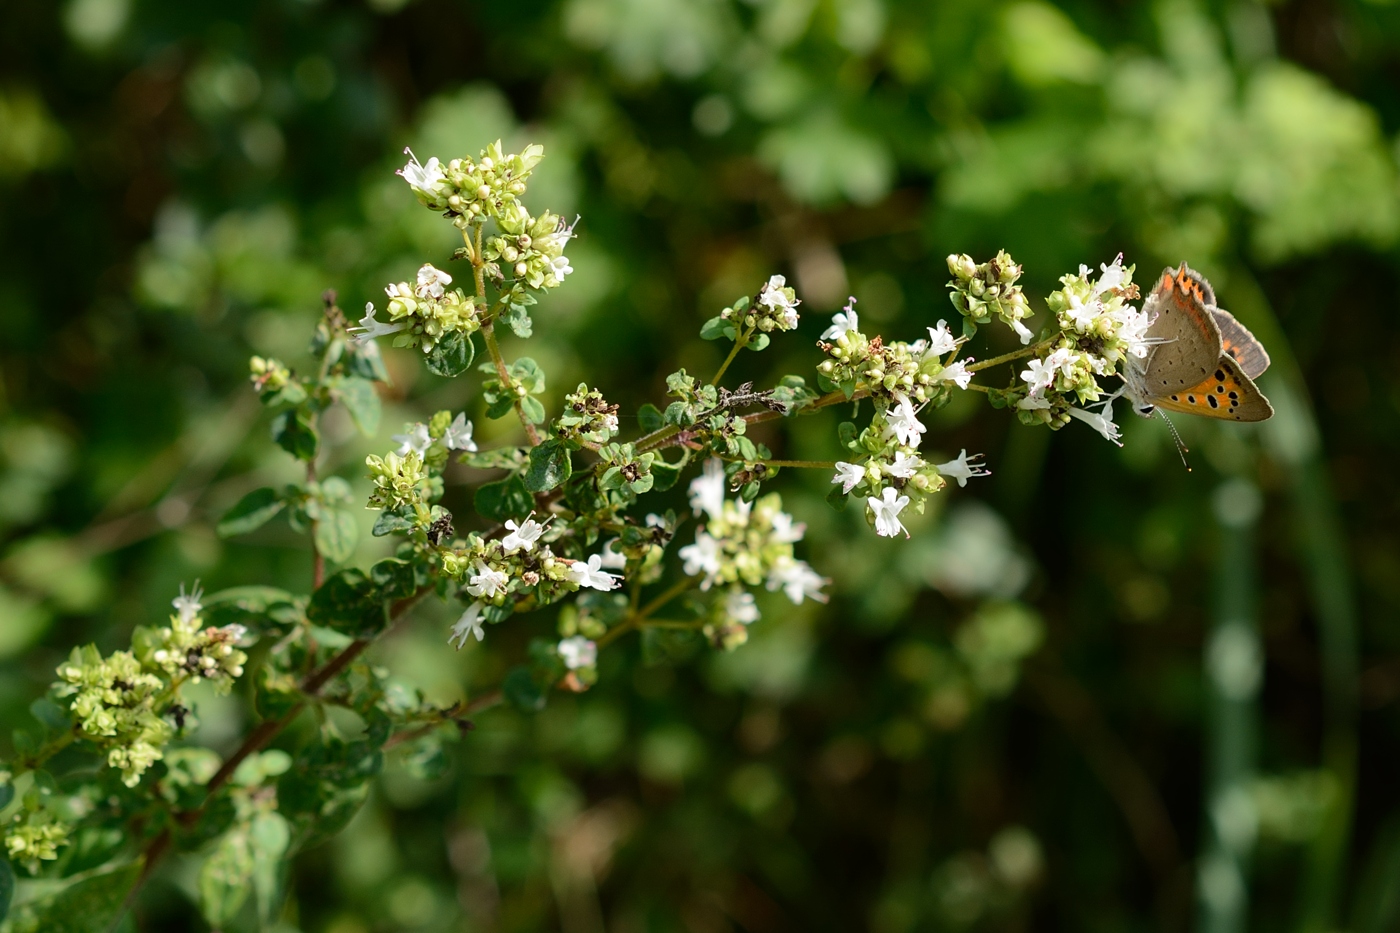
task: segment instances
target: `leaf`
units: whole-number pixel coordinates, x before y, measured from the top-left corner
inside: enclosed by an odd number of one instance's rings
[[[372,529],[372,536],[382,536],[401,531],[410,531],[414,528],[416,523],[412,509],[401,506],[399,510],[385,510],[381,512]]]
[[[123,913],[126,897],[138,878],[140,869],[139,863],[130,863],[112,870],[89,877],[46,897],[18,906],[9,919],[9,930],[15,933],[108,933]],[[8,870],[8,863],[1,861],[6,867],[0,873]]]
[[[331,394],[344,405],[361,434],[368,437],[374,435],[379,427],[381,412],[381,401],[371,380],[355,376],[341,376],[330,379]]]
[[[504,316],[506,321],[514,334],[522,339],[532,337],[532,321],[525,307],[521,305],[512,304]]]
[[[40,697],[32,702],[29,708],[31,713],[36,719],[53,732],[60,733],[67,731],[72,724],[65,709],[48,697]]]
[[[303,408],[281,412],[272,423],[272,437],[284,450],[301,460],[310,461],[315,458],[319,444],[318,434],[312,422],[312,415]]]
[[[359,528],[355,513],[344,508],[325,509],[315,526],[314,538],[317,549],[325,558],[333,563],[344,563],[353,555],[358,539]]]
[[[700,331],[700,337],[705,340],[716,340],[726,336],[726,331],[732,332],[732,328],[724,318],[717,316],[705,321]]]
[[[14,786],[7,780],[0,780],[0,811],[9,805],[14,796]]]
[[[768,334],[760,333],[752,338],[745,348],[751,351],[757,352],[767,348],[771,342],[771,338]]]
[[[333,575],[313,593],[307,608],[307,618],[313,623],[356,637],[367,637],[380,631],[387,623],[387,613],[384,601],[379,597],[376,586],[361,570],[350,568]]]
[[[673,465],[659,459],[651,465],[651,474],[654,478],[653,490],[658,491],[664,491],[673,487],[681,476],[682,468],[681,464]]]
[[[835,511],[840,512],[845,510],[849,502],[849,495],[844,493],[840,486],[836,486],[826,495],[826,500]]]
[[[8,859],[0,858],[0,922],[2,922],[8,914],[9,908],[13,895],[15,883],[15,877]],[[0,809],[7,804],[8,800],[0,804]]]
[[[450,377],[458,376],[469,367],[474,358],[474,345],[469,335],[459,331],[444,336],[425,357],[425,363],[430,372],[441,376]]]
[[[520,475],[513,475],[501,481],[485,484],[478,488],[474,496],[474,505],[477,512],[484,517],[500,523],[508,519],[523,519],[534,507],[534,500]]]
[[[352,374],[378,382],[389,383],[390,379],[380,351],[375,341],[367,341],[362,344],[352,342],[348,345],[345,358],[347,367]]]
[[[661,412],[654,404],[646,403],[639,409],[637,415],[640,429],[644,434],[649,434],[662,428],[666,424]]]
[[[236,623],[257,627],[259,622],[265,619],[283,627],[294,624],[299,620],[301,613],[297,606],[297,598],[287,591],[274,587],[255,585],[228,588],[206,596],[203,600],[203,616],[208,624],[220,627]]]
[[[217,534],[222,537],[230,537],[250,533],[269,521],[285,508],[287,502],[278,491],[271,487],[262,487],[245,495],[224,516],[217,525]]]
[[[534,394],[544,392],[546,385],[546,379],[545,374],[536,361],[528,357],[522,357],[514,362],[510,368],[511,376],[530,393]]]
[[[220,929],[235,917],[251,892],[255,864],[245,827],[239,827],[224,836],[213,853],[204,863],[198,878],[199,903],[201,912],[212,928]]]
[[[370,570],[370,578],[378,589],[380,598],[387,600],[399,600],[412,595],[417,590],[417,582],[414,568],[411,563],[397,558],[384,558],[373,565]]]
[[[529,455],[529,467],[524,478],[525,487],[532,492],[547,492],[568,480],[572,473],[572,463],[569,449],[561,440],[551,439],[531,449]]]
[[[273,811],[259,813],[250,824],[249,841],[255,867],[252,878],[262,924],[272,925],[279,914],[284,893],[286,875],[284,861],[290,841],[290,827],[287,820],[279,813]]]
[[[528,395],[520,399],[522,414],[533,424],[541,424],[547,419],[546,411],[542,403],[536,397]]]
[[[545,693],[536,682],[529,667],[524,665],[513,668],[507,675],[502,686],[504,696],[511,705],[524,712],[537,712],[544,709],[546,702]]]

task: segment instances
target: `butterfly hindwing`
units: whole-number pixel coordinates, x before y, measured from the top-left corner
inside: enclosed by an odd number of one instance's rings
[[[1209,309],[1221,333],[1222,341],[1222,352],[1238,361],[1243,372],[1251,379],[1258,378],[1270,365],[1270,357],[1260,342],[1231,313],[1216,307]]]
[[[1214,297],[1208,284],[1184,264],[1177,270],[1165,269],[1143,308],[1156,316],[1145,336],[1159,342],[1152,349],[1144,367],[1146,375],[1144,389],[1153,395],[1167,396],[1202,383],[1212,374],[1221,355],[1221,332],[1204,299]]]
[[[1232,356],[1222,356],[1213,372],[1199,384],[1152,398],[1151,402],[1157,407],[1170,411],[1199,415],[1216,419],[1249,422],[1266,420],[1273,415],[1272,406]]]

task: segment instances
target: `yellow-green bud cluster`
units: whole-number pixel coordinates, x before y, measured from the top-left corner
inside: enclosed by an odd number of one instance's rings
[[[771,493],[750,504],[741,500],[725,499],[720,509],[713,513],[697,533],[696,543],[681,549],[679,554],[686,563],[686,573],[704,573],[703,589],[717,585],[739,583],[758,585],[770,579],[775,569],[794,561],[791,517],[783,512],[780,493]]]
[[[605,443],[619,432],[619,424],[617,414],[618,406],[608,404],[599,391],[588,387],[585,383],[580,383],[575,391],[565,396],[562,415],[555,421],[555,432],[561,439],[599,444]]]
[[[403,329],[394,334],[393,347],[421,347],[424,353],[430,352],[445,336],[455,333],[470,335],[481,328],[475,299],[466,295],[461,288],[449,289],[438,288],[430,289],[421,284],[415,288],[404,282],[390,284],[385,290],[389,298],[386,310],[390,324],[404,324]],[[425,274],[420,271],[420,284]],[[424,270],[433,268],[425,265]]]
[[[170,626],[159,629],[145,639],[136,639],[141,661],[156,666],[172,681],[185,676],[192,684],[205,679],[211,681],[217,694],[228,694],[235,678],[242,676],[248,655],[236,646],[247,632],[242,625],[201,627],[200,616],[182,613],[171,616]]]
[[[720,313],[719,317],[733,325],[737,331],[757,331],[766,334],[775,330],[790,331],[798,326],[799,316],[796,310],[801,301],[796,298],[795,289],[786,285],[785,276],[773,275],[763,286],[757,295],[752,298],[745,297]]]
[[[398,509],[406,507],[426,514],[427,506],[424,496],[424,485],[428,478],[424,468],[423,458],[415,451],[410,451],[402,456],[392,451],[382,458],[376,455],[368,455],[365,462],[374,485],[369,498],[367,507],[371,509]]]
[[[16,813],[4,830],[4,847],[10,861],[24,865],[31,873],[38,872],[40,861],[50,861],[57,858],[59,848],[68,843],[70,833],[68,825],[58,821],[47,808],[26,806]]]
[[[282,389],[290,382],[292,375],[288,367],[275,358],[264,358],[254,355],[250,360],[250,380],[259,392],[274,392]]]
[[[85,735],[107,748],[108,765],[122,770],[124,784],[135,786],[146,769],[162,757],[162,747],[171,739],[172,727],[162,719],[160,707],[171,693],[162,677],[147,671],[130,651],[118,651],[104,659],[93,645],[74,649],[68,661],[56,670],[62,681],[54,686],[56,696],[73,696],[70,708]]]
[[[526,183],[533,169],[544,156],[543,146],[531,145],[519,154],[505,154],[499,140],[483,150],[477,160],[465,157],[451,160],[445,166],[435,158],[420,166],[415,158],[399,172],[409,183],[421,203],[434,210],[448,214],[457,226],[464,229],[487,218],[500,218],[513,207],[526,190]]]
[[[517,202],[503,210],[497,220],[500,234],[488,238],[483,245],[483,256],[504,277],[521,281],[535,289],[551,289],[560,285],[572,268],[562,253],[572,235],[572,230],[559,216],[547,211],[538,218],[532,217],[523,205]]]
[[[949,395],[948,383],[941,383],[938,377],[944,370],[941,358],[918,343],[892,342],[887,344],[878,336],[870,340],[857,331],[848,330],[832,343],[821,342],[820,346],[829,357],[817,366],[817,372],[834,385],[845,386],[866,385],[873,396],[888,398],[894,395],[906,396],[921,404],[933,400],[936,406],[945,402]]]
[[[994,259],[979,265],[967,254],[955,254],[947,257],[947,264],[953,279],[946,284],[951,290],[950,299],[959,312],[976,324],[989,323],[994,315],[1027,338],[1030,332],[1020,322],[1031,315],[1030,306],[1021,289],[1016,283],[1022,273],[1022,268],[1004,251],[999,251]]]
[[[1096,281],[1087,267],[1082,267],[1079,274],[1062,276],[1060,280],[1064,287],[1048,295],[1046,301],[1065,337],[1061,345],[1088,351],[1110,365],[1098,368],[1100,374],[1109,373],[1132,352],[1140,356],[1144,335],[1151,322],[1144,313],[1129,306],[1128,302],[1139,298],[1139,290],[1132,282],[1133,266],[1122,267],[1121,261],[1114,261]]]

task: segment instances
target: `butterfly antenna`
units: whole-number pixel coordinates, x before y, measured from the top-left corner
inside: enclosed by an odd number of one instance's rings
[[[1186,455],[1189,451],[1171,420],[1160,407],[1154,410],[1168,426],[1174,440],[1177,451],[1182,462],[1187,471],[1191,472],[1192,470],[1187,460]]]

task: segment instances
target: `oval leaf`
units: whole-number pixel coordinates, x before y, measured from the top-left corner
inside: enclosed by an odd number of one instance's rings
[[[372,381],[356,376],[345,376],[333,379],[331,385],[332,393],[344,406],[362,435],[373,436],[378,430],[381,413],[381,403]]]
[[[546,492],[568,480],[572,473],[572,464],[569,450],[560,440],[552,439],[532,448],[529,455],[530,466],[525,475],[525,485],[530,492]]]
[[[466,370],[474,358],[474,346],[470,336],[460,332],[454,332],[444,336],[425,357],[425,363],[430,372],[441,376],[454,377]]]
[[[245,534],[257,529],[281,512],[286,504],[276,489],[269,487],[263,487],[246,494],[218,523],[217,532],[222,538]]]
[[[494,521],[503,522],[508,519],[523,519],[534,507],[534,500],[521,477],[516,474],[504,480],[484,485],[478,488],[474,496],[474,506],[479,514]]]
[[[334,563],[344,563],[353,555],[358,539],[359,527],[354,513],[344,509],[326,509],[316,524],[314,537],[317,549],[324,557]]]

